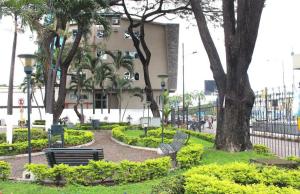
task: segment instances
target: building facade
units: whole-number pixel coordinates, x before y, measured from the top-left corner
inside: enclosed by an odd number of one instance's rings
[[[171,92],[175,92],[177,85],[178,50],[179,24],[172,24],[154,23],[145,23],[145,39],[150,50],[151,54],[151,60],[149,66],[150,79],[155,101],[160,105],[161,86],[160,85],[161,80],[157,76],[161,74],[168,74],[168,80],[166,88]],[[91,47],[95,57],[101,55],[102,60],[107,61],[111,60],[107,54],[99,53],[105,50],[112,51],[121,51],[123,55],[132,58],[134,63],[134,72],[132,76],[126,69],[122,68],[117,71],[118,74],[125,79],[132,79],[132,87],[138,87],[144,89],[145,85],[144,79],[143,68],[137,53],[133,45],[133,42],[128,32],[129,21],[125,18],[115,17],[108,18],[111,22],[111,32],[109,36],[105,32],[101,25],[93,25],[87,40],[87,44]],[[102,93],[99,86],[96,86],[95,99],[97,109],[103,107],[105,110],[108,106],[112,109],[117,109],[119,104],[116,92],[112,91],[109,95]],[[122,95],[122,108],[139,109],[143,108],[143,103],[145,105],[146,97],[142,102],[140,98],[133,96],[130,92],[125,90]],[[68,91],[65,103],[65,108],[73,108],[77,98],[73,91]],[[92,108],[92,91],[85,91],[83,96],[83,107],[88,109]],[[70,26],[70,31],[75,36],[77,32],[77,27],[75,24]],[[68,76],[67,85],[69,86],[71,82],[72,76]],[[87,77],[91,76],[87,70],[85,73]],[[134,31],[136,36],[139,36],[139,31]]]

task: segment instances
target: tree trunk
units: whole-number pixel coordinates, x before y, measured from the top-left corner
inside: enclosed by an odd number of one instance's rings
[[[241,86],[239,91],[235,92],[229,90],[225,96],[225,102],[220,101],[218,107],[217,127],[217,131],[215,145],[217,149],[219,149],[233,152],[238,151],[243,151],[247,150],[252,149],[252,144],[250,140],[250,129],[249,125],[252,108],[254,103],[255,96],[250,86],[248,78]]]
[[[17,38],[17,26],[18,28],[17,21],[17,16],[15,13],[14,18],[14,23],[15,27],[14,32],[13,46],[12,48],[11,63],[10,70],[9,85],[8,92],[7,109],[7,113],[8,115],[12,115],[13,113],[13,87],[14,77],[15,59],[16,52]]]
[[[77,101],[73,108],[80,121],[81,125],[83,122],[83,115],[79,113],[78,109],[79,101]]]
[[[41,110],[39,106],[38,102],[35,96],[34,92],[32,92],[32,96],[38,108],[40,119],[41,121],[42,119],[42,115]],[[31,88],[31,91],[33,91],[33,88]]]
[[[92,96],[93,106],[92,104],[93,108],[93,115],[95,115],[95,88],[94,83],[93,81],[93,85],[92,88],[93,86],[92,91]]]
[[[227,151],[244,151],[252,148],[250,137],[250,132],[249,123],[255,96],[251,88],[248,77],[247,71],[251,62],[252,57],[257,37],[261,14],[264,6],[264,0],[239,1],[227,0],[222,0],[223,17],[223,21],[226,55],[226,64],[227,70],[225,74],[220,58],[209,31],[201,4],[201,0],[191,0],[192,10],[196,19],[200,36],[207,53],[210,62],[210,66],[218,89],[219,96],[217,124],[217,133],[215,143],[215,148]]]
[[[62,113],[64,109],[65,104],[66,88],[66,84],[67,74],[68,68],[64,67],[62,67],[61,70],[61,75],[59,89],[58,98],[56,102],[55,103],[53,114],[53,122],[56,123],[58,122],[59,118]]]

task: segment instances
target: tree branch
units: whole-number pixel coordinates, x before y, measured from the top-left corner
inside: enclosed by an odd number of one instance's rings
[[[213,73],[214,78],[216,82],[219,92],[221,92],[225,91],[226,85],[226,76],[221,63],[217,50],[210,34],[204,14],[202,8],[200,4],[201,0],[191,0],[191,3],[193,11],[195,15],[195,18],[197,22],[198,28],[202,41],[207,53],[210,63],[210,67]]]

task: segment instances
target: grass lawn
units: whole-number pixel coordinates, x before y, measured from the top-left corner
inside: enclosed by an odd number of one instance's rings
[[[168,177],[147,181],[141,183],[127,184],[115,186],[91,186],[69,185],[64,187],[44,186],[36,184],[8,181],[0,181],[0,194],[32,194],[34,193],[43,194],[105,194],[150,194],[152,186],[157,184],[163,179],[184,172],[183,170],[177,170],[170,173]],[[213,143],[195,137],[191,137],[189,141],[193,143],[198,143],[204,145],[205,150],[202,159],[202,164],[208,164],[213,163],[224,164],[234,162],[249,162],[249,158],[259,158],[274,157],[272,156],[268,156],[260,155],[252,151],[246,152],[234,153],[230,153],[213,149]],[[145,132],[141,130],[127,130],[126,133],[129,136],[133,137],[137,137]]]
[[[151,191],[151,187],[161,181],[161,179],[155,179],[157,180],[147,181],[142,183],[128,184],[117,186],[106,187],[104,186],[89,186],[71,185],[64,187],[56,187],[44,186],[36,184],[25,183],[15,182],[10,181],[0,182],[0,193],[7,194],[125,194],[123,193],[130,194],[149,194]]]

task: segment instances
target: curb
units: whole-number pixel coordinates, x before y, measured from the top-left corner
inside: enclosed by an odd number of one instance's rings
[[[150,148],[146,147],[134,146],[126,144],[117,140],[111,136],[111,140],[118,144],[119,144],[123,146],[129,147],[130,148],[143,150],[156,152],[156,153],[158,152],[158,148]]]
[[[28,156],[28,152],[27,154],[23,154],[8,156],[0,156],[0,160],[7,159],[12,159],[17,158],[26,157]],[[95,142],[94,138],[92,141],[85,144],[74,146],[68,148],[78,148],[85,147],[91,145]],[[37,156],[42,155],[45,153],[43,152],[34,152],[36,153],[32,153],[31,156]]]

